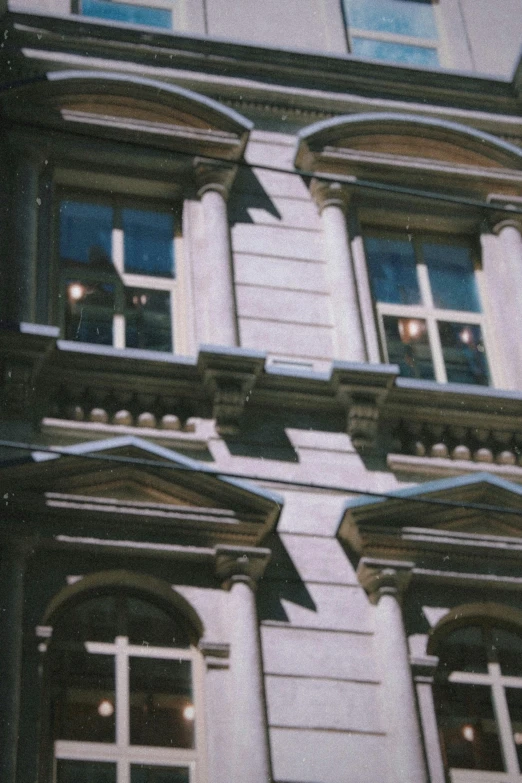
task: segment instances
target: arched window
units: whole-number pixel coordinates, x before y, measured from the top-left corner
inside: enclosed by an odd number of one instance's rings
[[[468,781],[519,783],[522,779],[522,637],[512,631],[486,623],[459,627],[447,635],[436,649],[439,656],[439,662],[434,688],[434,698],[444,765],[453,783]]]
[[[198,766],[201,748],[201,701],[198,691],[198,671],[199,655],[193,644],[191,629],[182,617],[175,616],[138,596],[121,593],[114,593],[87,598],[64,612],[55,626],[48,652],[48,689],[50,706],[49,739],[53,749],[52,783],[195,783],[200,780]]]

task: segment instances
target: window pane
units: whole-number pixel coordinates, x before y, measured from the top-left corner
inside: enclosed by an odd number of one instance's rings
[[[430,243],[423,243],[423,250],[424,260],[427,266],[434,303],[436,307],[474,312],[480,312],[481,310],[474,269],[469,249],[464,247]]]
[[[65,314],[65,339],[105,345],[113,345],[113,319],[115,308],[115,293],[113,284],[97,282],[92,283],[79,280],[66,280],[66,292],[67,302]]]
[[[131,783],[189,783],[189,772],[188,768],[169,768],[150,765],[131,765]]]
[[[480,326],[458,323],[440,322],[438,325],[448,382],[484,385],[489,385],[489,374],[481,330]]]
[[[186,660],[170,660],[133,657],[129,659],[130,695],[130,730],[131,744],[138,745],[184,748],[194,748],[194,713],[192,691],[191,662]]]
[[[71,201],[62,201],[60,205],[60,255],[63,263],[70,265],[71,262],[75,263],[88,264],[92,267],[103,269],[112,269],[111,254],[111,240],[113,224],[113,211],[111,207],[102,205]]]
[[[127,625],[126,634],[131,644],[141,644],[145,643],[157,646],[162,646],[182,648],[189,648],[190,640],[185,629],[168,614],[161,609],[149,603],[138,598],[127,598]]]
[[[78,642],[93,641],[113,642],[119,632],[124,633],[123,628],[120,632],[117,626],[116,602],[114,596],[100,596],[92,599],[85,600],[70,610],[64,615],[62,620],[53,631],[53,640],[60,640],[64,639]]]
[[[512,724],[513,736],[515,744],[518,761],[521,771],[522,769],[522,690],[518,688],[506,688],[506,696],[511,720]]]
[[[90,654],[80,649],[62,649],[53,656],[51,667],[52,676],[51,719],[54,739],[109,743],[115,742],[115,717],[114,660],[113,656]]]
[[[413,244],[406,239],[367,237],[364,242],[372,289],[374,297],[377,301],[398,304],[417,304],[421,302],[416,271],[416,262]]]
[[[368,39],[357,36],[353,36],[351,40],[353,54],[361,57],[398,64],[405,64],[432,67],[439,66],[439,58],[436,48],[417,46],[393,42]]]
[[[378,32],[384,32],[433,39],[437,39],[437,30],[433,6],[431,0],[370,0],[345,0],[345,7],[349,23],[351,27]]]
[[[124,235],[124,246],[125,272],[166,277],[172,277],[174,272],[174,219],[172,214],[130,209],[122,209],[122,220]]]
[[[99,762],[90,762],[66,760],[57,760],[57,783],[116,783],[116,765],[111,763]]]
[[[488,669],[488,656],[481,627],[466,626],[453,632],[444,639],[443,646],[440,652],[439,661],[440,670],[448,674],[453,671],[486,673]]]
[[[491,631],[494,651],[497,659],[501,667],[502,674],[509,676],[522,676],[522,638],[503,629],[495,628]]]
[[[420,319],[401,318],[393,316],[384,316],[383,321],[389,362],[398,364],[400,368],[400,374],[405,377],[425,379],[434,379],[435,376],[425,321]]]
[[[490,687],[485,686],[451,683],[437,684],[435,691],[435,704],[438,711],[442,750],[446,767],[453,768],[500,771],[504,770],[498,732],[493,710]]]
[[[141,289],[128,288],[125,292],[126,347],[170,352],[172,347],[170,292]]]
[[[111,0],[81,0],[81,13],[85,16],[124,22],[170,29],[172,25],[171,12],[167,9],[150,8],[148,7],[125,3],[115,2]]]

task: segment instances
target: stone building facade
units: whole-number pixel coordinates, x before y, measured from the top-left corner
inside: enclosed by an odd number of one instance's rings
[[[522,35],[521,0],[326,0],[240,0],[3,0],[2,15],[0,118],[1,383],[0,758],[2,783],[522,783],[522,488],[522,71],[517,58]]]

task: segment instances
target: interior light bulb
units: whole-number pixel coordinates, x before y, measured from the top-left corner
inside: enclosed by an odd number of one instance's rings
[[[467,345],[471,343],[472,341],[472,335],[470,329],[466,328],[465,328],[461,331],[460,336],[460,338],[463,343]]]
[[[82,284],[78,283],[72,283],[68,288],[68,292],[69,296],[72,301],[78,301],[84,297],[85,293],[85,288]]]
[[[98,706],[97,711],[101,717],[111,717],[114,713],[114,706],[110,700],[105,698],[101,700]]]
[[[522,732],[515,732],[514,735],[514,740],[516,745],[522,745]]]
[[[471,742],[473,742],[475,738],[475,731],[472,725],[467,724],[462,727],[462,734],[465,740]]]
[[[195,716],[195,709],[194,705],[190,704],[187,704],[183,710],[183,717],[187,720],[194,720]]]

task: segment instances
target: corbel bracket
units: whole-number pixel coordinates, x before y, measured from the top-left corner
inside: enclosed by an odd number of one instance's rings
[[[241,416],[259,375],[263,372],[265,361],[265,354],[237,349],[218,350],[212,346],[207,349],[202,348],[198,357],[198,367],[202,375],[204,385],[213,400],[213,417],[216,421],[217,430],[221,434],[234,434],[238,430]]]
[[[331,379],[336,397],[346,410],[347,416],[347,432],[355,449],[363,453],[372,452],[375,446],[378,428],[380,410],[399,372],[399,368],[395,365],[374,366],[341,362],[334,362]]]

